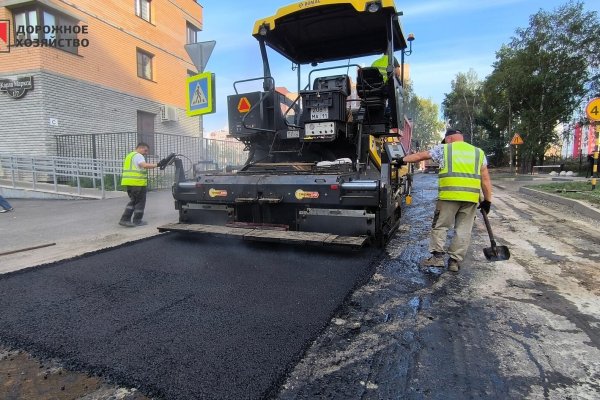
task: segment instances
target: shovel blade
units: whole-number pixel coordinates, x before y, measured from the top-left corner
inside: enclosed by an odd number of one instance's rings
[[[507,246],[495,246],[482,249],[487,260],[492,261],[499,261],[508,260],[510,257],[510,252]]]

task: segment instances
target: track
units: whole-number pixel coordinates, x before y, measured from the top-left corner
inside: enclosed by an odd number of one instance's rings
[[[206,239],[191,240],[173,233],[78,258],[0,276],[0,292],[5,303],[0,310],[0,343],[30,352],[41,359],[58,358],[69,368],[107,377],[125,387],[137,387],[146,395],[170,399],[252,399],[272,396],[277,390],[286,373],[299,361],[307,347],[323,329],[351,291],[371,275],[377,251],[345,252],[296,248]]]

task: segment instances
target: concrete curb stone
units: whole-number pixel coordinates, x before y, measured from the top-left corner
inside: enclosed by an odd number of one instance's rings
[[[548,201],[557,203],[571,207],[573,210],[582,215],[600,221],[600,210],[588,205],[583,202],[578,200],[565,198],[561,196],[525,187],[520,187],[519,192]]]

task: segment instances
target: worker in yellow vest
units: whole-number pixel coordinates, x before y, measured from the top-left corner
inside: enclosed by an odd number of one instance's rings
[[[455,235],[447,251],[449,256],[448,269],[453,272],[458,272],[466,254],[471,238],[471,234],[477,207],[487,214],[490,210],[492,198],[492,187],[487,165],[487,160],[483,150],[465,142],[461,131],[453,129],[448,129],[441,144],[429,150],[408,155],[397,160],[398,164],[411,163],[431,159],[440,164],[438,189],[439,194],[432,225],[429,247],[432,256],[424,261],[422,265],[436,267],[445,267],[444,251],[448,230],[454,227]]]
[[[130,200],[125,209],[119,222],[120,226],[131,227],[145,225],[146,221],[142,221],[146,200],[148,180],[147,169],[153,169],[160,166],[160,164],[148,163],[145,158],[149,151],[149,145],[145,143],[140,142],[134,151],[130,152],[124,159],[123,166],[121,184],[126,190]]]
[[[386,87],[388,102],[386,113],[389,113],[391,117],[391,130],[397,133],[398,127],[398,121],[396,111],[396,100],[394,88],[394,81],[390,79],[391,75],[387,70],[389,62],[388,54],[385,54],[373,62],[371,66],[377,68],[381,74]],[[393,70],[396,77],[401,78],[401,68],[396,58],[393,59]]]
[[[389,61],[388,55],[386,53],[373,62],[371,66],[377,68],[383,77],[384,82],[387,82],[389,77],[388,74],[387,69]],[[400,78],[401,72],[400,66],[396,58],[394,58],[394,71],[397,77]]]

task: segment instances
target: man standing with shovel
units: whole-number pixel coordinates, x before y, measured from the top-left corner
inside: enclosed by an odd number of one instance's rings
[[[438,189],[439,193],[432,225],[429,248],[431,256],[421,264],[432,267],[445,267],[444,248],[449,228],[455,228],[455,235],[447,251],[449,256],[448,265],[449,271],[458,272],[470,244],[472,230],[477,208],[479,208],[485,216],[489,213],[492,199],[492,187],[487,165],[487,160],[482,150],[465,142],[461,131],[453,129],[448,129],[441,144],[430,150],[408,155],[396,161],[400,164],[418,162],[429,158],[440,164]],[[480,201],[480,191],[483,191],[483,200]]]

